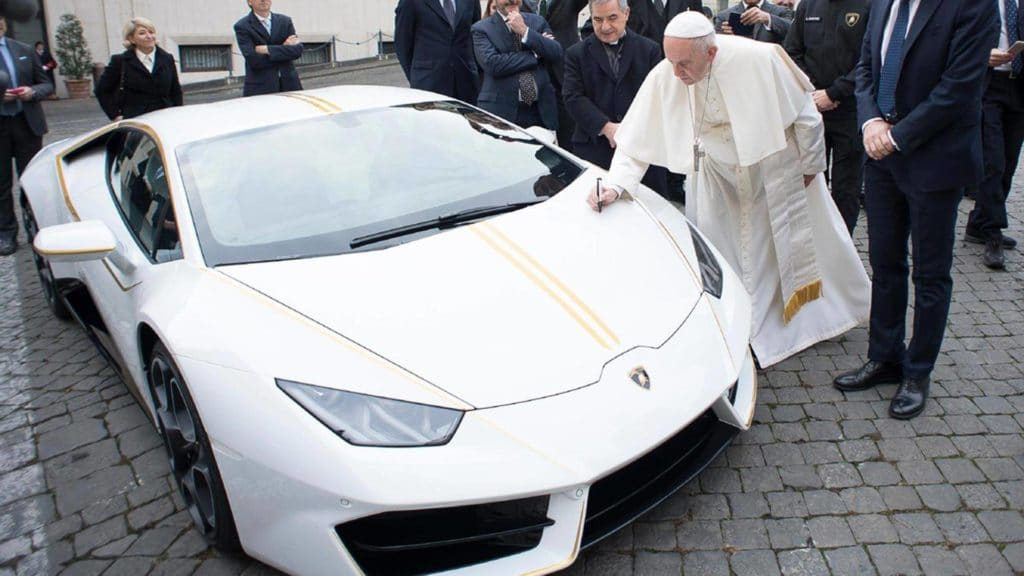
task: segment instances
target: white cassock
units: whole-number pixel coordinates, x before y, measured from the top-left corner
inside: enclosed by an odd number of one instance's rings
[[[650,163],[667,167],[674,172],[688,174],[688,181],[698,185],[687,193],[687,215],[710,240],[739,275],[752,299],[752,347],[762,367],[770,366],[818,342],[838,335],[867,320],[870,306],[870,283],[843,221],[828,192],[823,174],[826,164],[822,119],[810,95],[813,85],[777,45],[721,35],[709,78],[689,88],[673,74],[672,64],[665,60],[649,74],[616,134],[617,147],[607,180],[627,191],[634,191]],[[694,176],[694,125],[698,126],[705,153]],[[819,174],[808,187],[803,185],[803,174]]]

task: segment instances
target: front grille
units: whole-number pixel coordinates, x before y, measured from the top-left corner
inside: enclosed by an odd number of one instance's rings
[[[537,546],[545,528],[555,523],[547,515],[549,495],[518,500],[448,508],[382,513],[337,526],[336,532],[360,567],[367,575],[403,576],[455,569],[508,556],[529,550]]]
[[[723,451],[737,433],[738,429],[721,422],[710,408],[689,425],[650,452],[623,468],[597,481],[590,489],[582,542],[583,548],[592,545],[615,532],[666,499],[691,480]]]

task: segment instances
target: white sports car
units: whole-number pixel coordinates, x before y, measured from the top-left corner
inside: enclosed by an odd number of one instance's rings
[[[23,214],[48,302],[55,314],[79,320],[154,421],[166,444],[170,465],[198,529],[214,546],[243,548],[245,553],[293,574],[548,573],[570,565],[582,549],[609,535],[666,498],[712,461],[753,418],[757,378],[749,349],[750,303],[736,276],[677,209],[647,189],[596,214],[584,202],[600,171],[485,112],[426,92],[372,87],[339,87],[165,110],[47,146],[23,175]]]

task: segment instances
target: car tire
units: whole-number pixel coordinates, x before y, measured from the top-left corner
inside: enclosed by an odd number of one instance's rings
[[[157,424],[166,449],[172,474],[197,530],[210,545],[225,551],[240,551],[239,539],[228,499],[216,464],[213,450],[185,381],[171,355],[161,342],[157,342],[149,355],[147,378],[157,417]]]
[[[62,296],[58,293],[52,270],[46,258],[40,255],[33,248],[31,252],[45,301],[52,314],[59,319],[66,320],[71,318],[71,313]],[[39,228],[30,204],[23,193],[20,197],[23,224],[26,234],[28,243],[31,247]]]

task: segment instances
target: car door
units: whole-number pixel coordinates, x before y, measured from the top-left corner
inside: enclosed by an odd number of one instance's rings
[[[142,384],[137,338],[138,312],[148,282],[165,267],[181,262],[182,254],[164,162],[165,157],[157,139],[142,129],[129,128],[115,131],[107,138],[104,162],[105,195],[97,190],[94,197],[97,201],[89,203],[89,213],[81,213],[82,219],[98,219],[103,221],[116,237],[118,246],[114,253],[100,261],[82,264],[81,273],[100,318],[83,318],[89,330],[108,353],[126,382]]]

